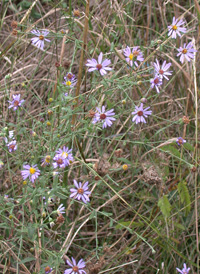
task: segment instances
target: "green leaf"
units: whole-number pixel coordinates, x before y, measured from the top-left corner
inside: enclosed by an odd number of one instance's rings
[[[172,155],[177,156],[175,157],[180,158],[180,154],[179,150],[174,147],[174,145],[166,145],[160,148],[163,152],[164,151],[170,153]]]
[[[194,151],[194,147],[189,143],[187,141],[184,145],[183,143],[184,148],[188,150],[193,152]]]
[[[125,158],[118,158],[118,161],[122,161],[122,162],[127,164],[132,165],[132,162]]]
[[[171,206],[167,197],[167,195],[165,195],[159,199],[158,204],[159,207],[162,213],[166,218],[170,216],[171,208]]]
[[[36,260],[35,257],[29,257],[27,258],[26,258],[20,261],[19,264],[23,264],[31,261],[35,261]]]
[[[187,187],[187,183],[183,181],[181,181],[178,185],[178,191],[180,196],[181,202],[184,206],[184,210],[186,215],[187,216],[191,209],[191,202],[189,192]]]

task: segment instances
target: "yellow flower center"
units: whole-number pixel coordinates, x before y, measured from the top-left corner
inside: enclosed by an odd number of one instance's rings
[[[172,27],[173,30],[177,30],[177,26],[175,25],[173,26]]]
[[[187,52],[187,49],[183,49],[182,52],[184,54],[188,53]]]
[[[67,81],[66,84],[68,86],[72,85],[71,84],[71,81]]]
[[[34,174],[36,171],[36,169],[31,167],[29,170],[30,174]]]
[[[129,55],[129,59],[132,60],[133,60],[134,55],[132,53]]]
[[[72,268],[74,272],[78,272],[79,270],[80,269],[76,266],[75,266]]]
[[[39,40],[44,40],[44,36],[42,35],[40,35],[39,38]]]
[[[51,157],[52,156],[47,155],[45,159],[46,162],[49,163],[50,163]]]
[[[68,157],[68,153],[64,152],[63,151],[62,156],[65,156],[67,158]]]

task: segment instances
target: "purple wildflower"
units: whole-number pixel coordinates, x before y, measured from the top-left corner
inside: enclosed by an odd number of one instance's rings
[[[46,166],[50,165],[51,157],[50,155],[46,155],[42,160],[41,166]]]
[[[185,27],[181,27],[181,24],[182,26],[185,22],[181,19],[182,20],[175,19],[175,17],[173,17],[173,20],[171,25],[169,26],[168,27],[168,36],[171,36],[172,38],[176,38],[176,36],[177,34],[180,38],[182,34],[181,35],[181,31],[182,33],[186,33],[186,29]]]
[[[136,67],[138,67],[138,65],[137,61],[141,61],[140,62],[144,61],[143,54],[137,45],[135,48],[134,46],[131,52],[131,48],[127,46],[127,48],[123,50],[124,54],[126,58],[126,62],[132,67],[133,65],[133,61]]]
[[[57,155],[62,156],[64,160],[65,166],[67,166],[72,162],[73,162],[74,159],[72,153],[71,154],[72,150],[73,149],[69,149],[69,148],[64,146],[63,148],[58,150],[57,152],[56,150]]]
[[[180,52],[176,55],[179,56],[180,56],[180,62],[183,63],[185,59],[189,62],[191,61],[189,60],[194,58],[194,52],[198,52],[194,49],[192,42],[188,43],[186,47],[186,43],[184,43],[184,46],[179,48],[178,51]]]
[[[72,256],[71,261],[72,259],[72,264],[69,260],[65,261],[67,262],[67,264],[72,268],[65,270],[64,274],[86,274],[86,271],[82,269],[85,268],[85,263],[82,258],[76,265],[76,261]]]
[[[176,143],[180,146],[184,144],[185,142],[186,144],[186,139],[185,141],[182,137],[178,137],[176,141]]]
[[[90,200],[88,196],[92,192],[88,191],[88,182],[85,182],[84,184],[80,182],[79,183],[75,180],[73,180],[74,182],[74,184],[76,188],[71,188],[70,190],[71,194],[70,197],[73,198],[78,199],[76,200],[81,200],[85,203],[89,202]]]
[[[154,88],[155,86],[157,93],[161,92],[159,90],[159,86],[163,85],[162,84],[162,80],[160,76],[156,75],[155,76],[154,78],[150,80],[151,86],[151,88]]]
[[[184,268],[181,270],[178,268],[176,268],[179,273],[184,274],[188,274],[190,270],[190,268],[187,268],[186,264],[185,263],[183,264]]]
[[[145,118],[149,117],[147,116],[152,114],[152,111],[148,110],[150,107],[148,107],[144,109],[143,108],[143,103],[141,103],[140,107],[135,106],[137,107],[135,107],[135,111],[131,113],[134,115],[134,116],[132,120],[134,122],[136,122],[136,124],[141,123],[139,122],[146,123],[146,122]]]
[[[60,154],[56,154],[54,158],[53,159],[54,162],[53,165],[54,168],[65,168],[66,166],[65,162],[65,158],[61,155]]]
[[[39,30],[35,30],[35,29],[30,32],[36,36],[37,37],[31,38],[31,40],[32,44],[36,46],[38,49],[42,49],[43,51],[44,47],[44,41],[50,42],[50,40],[45,38],[49,33],[50,32],[46,30],[42,30],[41,33]]]
[[[17,95],[12,95],[13,99],[13,101],[8,101],[11,105],[7,108],[13,108],[15,112],[16,109],[17,110],[18,107],[21,107],[22,103],[26,100],[20,100],[20,96],[22,95],[19,94],[15,94]]]
[[[64,78],[64,80],[63,84],[68,87],[71,88],[75,86],[77,82],[75,75],[69,72],[69,74],[68,72]]]
[[[50,272],[54,269],[49,266],[48,266],[46,267],[45,268],[45,274],[51,273]]]
[[[13,152],[17,149],[17,145],[16,140],[14,140],[9,143],[7,145],[9,152]]]
[[[86,65],[86,66],[91,67],[87,70],[90,72],[95,71],[93,70],[98,70],[102,76],[106,74],[107,74],[107,70],[112,70],[112,68],[108,67],[111,63],[112,62],[108,59],[105,59],[102,63],[103,53],[101,52],[98,57],[98,62],[93,58],[92,60],[88,59]]]
[[[34,182],[38,177],[40,175],[40,171],[37,166],[37,164],[32,166],[28,165],[23,165],[23,169],[25,169],[21,171],[21,174],[23,178],[23,180],[26,180],[28,177],[29,179],[33,184]]]
[[[114,109],[108,110],[110,111],[105,111],[105,106],[102,106],[102,111],[101,109],[97,107],[96,109],[97,111],[94,116],[92,123],[94,124],[100,121],[103,123],[102,129],[103,127],[103,129],[107,127],[108,126],[109,128],[112,124],[112,120],[113,121],[117,120],[113,117],[110,117],[116,114],[115,113],[113,110]]]
[[[65,212],[65,207],[63,205],[62,203],[61,206],[60,204],[57,210],[58,215],[64,214]]]
[[[166,63],[166,59],[163,63],[161,67],[160,65],[157,59],[156,58],[156,62],[154,62],[155,75],[157,75],[162,79],[163,77],[168,80],[170,79],[166,76],[168,75],[172,75],[172,73],[171,73],[172,71],[166,71],[170,68],[171,64],[172,63]]]

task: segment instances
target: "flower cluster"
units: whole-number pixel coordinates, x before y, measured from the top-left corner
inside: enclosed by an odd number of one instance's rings
[[[57,152],[56,150],[56,154],[54,158],[53,159],[54,162],[53,165],[54,168],[64,168],[70,164],[74,160],[71,151],[72,153],[72,149],[68,149],[70,148],[64,146],[63,148],[58,150]]]

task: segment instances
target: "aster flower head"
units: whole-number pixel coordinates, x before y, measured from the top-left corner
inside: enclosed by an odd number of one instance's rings
[[[132,51],[131,48],[127,46],[127,48],[123,50],[124,54],[126,58],[126,62],[132,67],[134,63],[137,68],[138,66],[138,62],[136,61],[140,61],[140,62],[144,61],[143,54],[139,48],[139,46],[133,47]]]
[[[185,141],[182,137],[178,137],[176,141],[176,143],[180,146],[184,144],[185,142],[186,144],[186,139]]]
[[[99,71],[102,76],[106,74],[108,73],[106,72],[112,70],[112,68],[108,67],[111,63],[112,62],[108,59],[104,59],[106,60],[102,61],[103,55],[103,53],[101,52],[98,57],[98,61],[94,59],[94,58],[90,60],[89,58],[87,61],[86,66],[91,67],[87,70],[90,72],[97,70]]]
[[[63,83],[66,87],[71,88],[75,86],[77,82],[77,80],[75,76],[75,75],[70,72],[69,71],[66,75],[65,77],[64,75],[64,81]]]
[[[57,210],[57,214],[60,215],[65,213],[65,206],[64,208],[63,204],[60,204]]]
[[[36,36],[36,37],[31,38],[31,40],[32,44],[36,46],[39,50],[40,49],[44,50],[44,41],[50,42],[50,40],[45,38],[49,33],[50,32],[46,30],[42,30],[41,33],[39,30],[35,30],[35,29],[30,32]]]
[[[11,105],[7,108],[13,108],[14,111],[18,109],[18,107],[21,107],[23,102],[26,101],[22,99],[21,101],[20,98],[21,95],[20,94],[16,94],[15,96],[14,94],[12,95],[13,99],[12,101],[8,101],[10,104]]]
[[[21,171],[21,174],[23,178],[23,180],[26,180],[28,177],[29,179],[33,184],[34,182],[38,177],[40,175],[40,171],[37,166],[37,164],[32,166],[28,165],[23,165],[23,169],[25,169]]]
[[[184,268],[181,270],[178,268],[176,268],[177,271],[182,274],[188,274],[190,270],[190,268],[187,268],[187,267],[185,263],[183,264]]]
[[[7,145],[9,152],[14,152],[17,148],[17,143],[15,139],[14,141],[12,141],[9,143]]]
[[[134,115],[132,121],[135,122],[137,123],[135,124],[141,123],[139,122],[146,123],[145,117],[146,118],[153,113],[151,112],[153,111],[147,110],[151,107],[148,107],[144,109],[143,108],[143,103],[141,103],[141,104],[138,108],[136,105],[135,110],[135,111],[131,113]]]
[[[51,157],[50,155],[46,155],[42,160],[41,166],[49,166],[50,165]]]
[[[54,163],[53,161],[53,167],[56,168],[65,168],[66,166],[65,162],[65,158],[61,155],[60,154],[56,154],[54,158],[53,159]]]
[[[90,200],[88,196],[89,195],[92,193],[89,191],[88,190],[88,182],[85,182],[84,184],[80,182],[79,183],[75,180],[73,180],[74,182],[75,188],[71,188],[70,190],[71,194],[70,197],[78,200],[82,200],[85,203],[89,202]]]
[[[50,272],[54,269],[49,266],[48,266],[46,267],[45,268],[45,274],[51,273]]]
[[[180,62],[183,63],[184,63],[185,60],[189,62],[190,62],[191,59],[194,59],[194,52],[196,52],[198,51],[194,49],[192,42],[189,42],[186,46],[186,43],[184,43],[184,46],[179,48],[178,51],[180,52],[176,55],[179,56],[180,56]]]
[[[85,270],[84,271],[85,265],[85,261],[84,263],[83,259],[79,260],[79,261],[77,264],[76,261],[72,256],[71,261],[73,262],[71,262],[68,260],[66,261],[67,263],[70,267],[70,269],[65,270],[64,274],[87,274]]]
[[[152,63],[154,64],[155,74],[156,75],[157,75],[162,79],[163,77],[168,80],[170,79],[166,76],[171,75],[173,74],[171,72],[173,71],[168,71],[169,67],[170,69],[171,63],[166,63],[166,60],[164,61],[162,65],[161,66],[156,58],[156,62]]]
[[[181,19],[182,20],[179,20],[174,17],[173,16],[173,20],[171,25],[169,26],[168,27],[168,36],[170,36],[175,39],[176,39],[177,34],[180,38],[182,34],[180,33],[186,33],[186,28],[182,26],[185,22]]]
[[[57,152],[56,150],[57,155],[62,156],[64,159],[65,166],[67,166],[72,162],[73,162],[74,159],[72,153],[72,149],[68,149],[70,148],[64,146],[63,148],[58,150]]]
[[[92,123],[94,124],[98,122],[102,122],[103,124],[102,128],[104,129],[105,128],[108,126],[109,128],[112,124],[112,120],[113,121],[117,120],[113,117],[115,114],[114,109],[112,109],[108,111],[105,110],[105,106],[102,106],[102,109],[97,107],[96,109],[97,111],[94,115],[94,117]]]
[[[162,80],[160,76],[159,75],[155,75],[155,77],[154,78],[150,80],[151,86],[151,88],[154,88],[155,87],[158,94],[160,92],[159,87],[160,86],[162,85]]]

